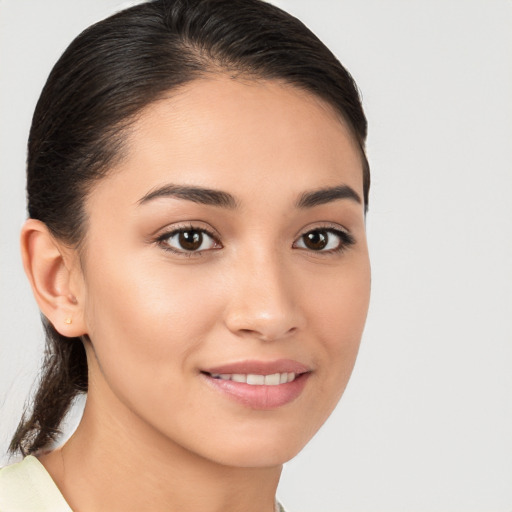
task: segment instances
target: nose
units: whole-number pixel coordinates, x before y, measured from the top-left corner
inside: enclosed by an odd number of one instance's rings
[[[293,277],[293,272],[276,256],[262,255],[254,256],[248,260],[239,262],[232,268],[230,298],[225,313],[225,323],[228,329],[238,336],[243,337],[257,338],[263,341],[272,341],[288,337],[303,327],[305,322],[302,310],[299,306],[299,291]]]

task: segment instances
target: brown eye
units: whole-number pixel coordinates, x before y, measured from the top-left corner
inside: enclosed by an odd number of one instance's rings
[[[199,253],[211,249],[220,248],[216,239],[209,233],[205,230],[201,229],[187,228],[181,228],[159,237],[159,243],[166,249],[176,253]]]
[[[316,252],[329,253],[339,252],[347,248],[355,243],[354,238],[348,232],[333,228],[323,229],[320,228],[309,231],[299,237],[299,238],[293,245],[294,248],[303,249]]]
[[[190,230],[186,231],[181,231],[178,236],[178,242],[181,247],[182,248],[188,251],[194,251],[198,250],[201,246],[203,241],[203,236],[201,232],[196,230]]]
[[[311,232],[310,232],[303,235],[304,245],[309,249],[317,251],[323,249],[327,246],[328,242],[328,232],[324,230],[316,230]]]

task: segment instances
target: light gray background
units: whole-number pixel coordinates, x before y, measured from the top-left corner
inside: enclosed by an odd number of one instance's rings
[[[487,512],[512,510],[512,69],[512,1],[501,0],[275,0],[310,26],[333,50],[354,75],[362,91],[370,126],[368,150],[373,176],[368,228],[373,268],[373,296],[367,328],[356,368],[342,403],[322,431],[298,458],[286,465],[279,495],[292,512],[391,511]],[[23,402],[36,374],[43,341],[37,310],[22,272],[18,251],[18,231],[24,219],[24,165],[26,141],[32,110],[49,70],[71,39],[82,29],[124,4],[118,0],[0,0],[0,437],[0,464],[8,461],[3,452],[19,418]]]

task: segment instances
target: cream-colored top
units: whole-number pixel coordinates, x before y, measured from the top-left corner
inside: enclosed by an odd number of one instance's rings
[[[29,455],[22,461],[0,469],[0,512],[73,512],[65,500],[52,478],[36,457]]]
[[[29,455],[22,461],[0,469],[0,512],[73,512],[65,500],[52,478],[36,457]],[[284,512],[282,506],[276,502],[275,512]]]

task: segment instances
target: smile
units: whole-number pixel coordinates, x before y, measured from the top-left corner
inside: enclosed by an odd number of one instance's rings
[[[232,363],[201,370],[200,374],[209,388],[230,400],[250,409],[269,410],[279,408],[296,400],[302,393],[312,373],[311,368],[299,362],[287,359],[272,361],[244,361]]]
[[[255,386],[275,386],[292,382],[296,379],[296,373],[292,372],[285,372],[283,373],[275,373],[270,375],[248,374],[209,374],[211,378],[242,383]]]

